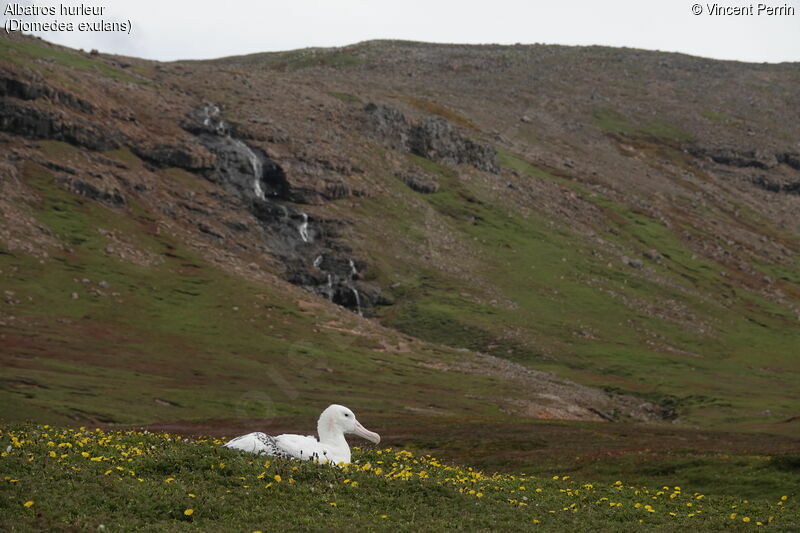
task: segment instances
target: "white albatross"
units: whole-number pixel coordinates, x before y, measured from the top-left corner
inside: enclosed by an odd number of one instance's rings
[[[344,437],[344,433],[355,434],[376,444],[380,443],[380,436],[362,426],[349,408],[333,403],[323,411],[318,420],[317,427],[319,438],[294,434],[284,434],[273,437],[260,432],[255,432],[235,438],[226,443],[225,447],[263,455],[300,459],[335,464],[351,462],[351,454],[349,446]]]

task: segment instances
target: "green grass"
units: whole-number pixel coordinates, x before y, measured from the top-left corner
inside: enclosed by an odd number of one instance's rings
[[[718,122],[727,123],[732,122],[732,118],[727,115],[723,113],[709,110],[705,110],[700,112],[701,116],[714,121]]]
[[[312,48],[285,52],[267,53],[260,53],[234,58],[225,58],[213,61],[229,63],[233,59],[237,62],[260,66],[275,70],[286,71],[293,71],[317,67],[327,67],[337,69],[344,69],[356,67],[363,63],[363,59],[357,55],[346,51],[334,49],[317,49]]]
[[[475,124],[466,117],[459,113],[441,104],[422,98],[406,95],[400,97],[409,104],[426,113],[440,116],[453,123],[469,128],[476,128]]]
[[[36,60],[47,60],[59,65],[76,69],[83,72],[93,72],[109,78],[135,83],[149,83],[149,81],[131,75],[120,69],[111,66],[98,59],[93,59],[74,52],[28,42],[0,39],[0,58],[26,65],[35,65]]]
[[[756,422],[781,405],[771,420],[776,423],[798,406],[785,392],[800,386],[800,368],[794,353],[800,337],[789,309],[748,291],[731,292],[730,281],[718,274],[723,268],[693,253],[677,235],[691,226],[670,228],[647,212],[632,209],[569,180],[554,175],[505,150],[497,150],[500,164],[530,177],[553,182],[595,206],[612,232],[601,235],[609,244],[624,247],[626,254],[642,258],[653,275],[646,275],[620,262],[621,251],[601,258],[593,253],[597,245],[562,225],[552,224],[545,215],[530,213],[524,216],[491,199],[492,193],[478,183],[460,178],[454,170],[419,157],[408,158],[427,172],[436,175],[441,187],[437,193],[389,205],[372,200],[364,203],[365,217],[375,209],[391,229],[402,227],[404,239],[383,239],[394,244],[384,251],[392,257],[403,257],[413,264],[415,256],[434,246],[429,229],[437,227],[443,242],[457,242],[452,262],[469,274],[463,275],[417,263],[414,268],[400,267],[390,259],[375,261],[388,271],[375,275],[394,284],[395,305],[381,312],[383,323],[432,342],[487,352],[557,373],[586,384],[631,392],[675,408],[683,420],[723,427]],[[641,254],[653,248],[664,256],[657,262],[646,259]],[[770,274],[792,280],[790,269],[775,269]],[[420,214],[426,225],[404,216],[411,210]],[[755,353],[765,371],[753,369]]]
[[[221,447],[223,440],[183,438],[175,435],[134,432],[100,432],[37,426],[7,426],[0,429],[2,452],[3,478],[0,482],[0,526],[6,531],[53,530],[58,529],[258,531],[324,529],[328,531],[421,531],[445,530],[496,531],[499,523],[505,531],[527,531],[538,526],[547,530],[658,531],[692,530],[697,531],[746,530],[768,524],[773,531],[794,531],[800,526],[794,494],[755,498],[707,493],[673,483],[653,486],[633,485],[627,478],[604,483],[577,481],[568,475],[542,476],[486,473],[393,448],[354,450],[353,463],[339,467],[260,457]]]
[[[4,328],[3,369],[0,391],[6,420],[31,419],[64,423],[71,421],[133,423],[146,421],[246,417],[269,414],[295,415],[317,409],[312,404],[334,398],[343,403],[359,403],[369,398],[372,405],[397,409],[397,398],[403,398],[404,406],[425,407],[434,396],[444,408],[460,411],[460,390],[487,391],[497,386],[487,378],[418,371],[419,359],[448,360],[455,353],[423,346],[414,352],[393,354],[376,376],[373,358],[385,345],[370,336],[362,337],[323,327],[330,324],[353,329],[358,318],[332,308],[305,312],[292,298],[273,286],[251,281],[223,272],[181,244],[179,238],[157,228],[147,210],[131,196],[124,209],[111,209],[65,190],[46,169],[31,162],[25,166],[24,182],[39,198],[30,206],[39,223],[66,245],[44,262],[22,253],[0,252],[0,281],[14,295],[12,303],[2,302],[5,310],[20,320]],[[488,400],[472,407],[487,415],[497,412],[497,406]],[[127,250],[139,263],[107,252],[107,248]],[[163,171],[165,179],[187,180],[187,174],[177,171]],[[380,340],[397,345],[402,335],[386,332]],[[420,389],[420,395],[408,398],[403,391]],[[66,146],[53,143],[47,150],[61,151]]]
[[[350,104],[358,104],[363,102],[358,96],[345,92],[330,92],[329,94],[335,98],[343,102]]]
[[[690,142],[695,139],[691,133],[659,119],[638,122],[630,120],[617,111],[609,108],[598,108],[593,113],[593,121],[596,126],[609,133],[622,134],[634,137],[641,137]]]

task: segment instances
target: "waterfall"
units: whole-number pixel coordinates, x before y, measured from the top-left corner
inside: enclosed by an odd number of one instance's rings
[[[231,141],[245,153],[248,158],[254,178],[253,187],[254,192],[257,197],[262,200],[265,200],[265,194],[261,186],[261,179],[263,171],[263,167],[261,159],[258,156],[247,144],[239,140],[228,137]]]
[[[351,279],[355,279],[355,278],[358,274],[354,261],[351,259],[349,259],[349,265],[351,269]]]
[[[260,182],[263,173],[262,162],[258,156],[247,146],[248,153],[254,176],[254,192],[256,196],[262,200],[265,200],[265,195]]]
[[[363,313],[362,313],[360,301],[360,297],[359,293],[357,289],[353,287],[351,287],[351,289],[355,297],[356,302],[356,306],[358,315],[363,317]]]
[[[333,287],[332,278],[331,274],[327,274],[328,299],[331,301],[333,301],[334,292]]]
[[[220,109],[217,105],[211,104],[207,104],[204,108],[205,117],[202,124],[207,127],[212,126],[212,122],[216,116],[220,114]],[[223,135],[227,133],[227,126],[224,120],[219,119],[213,127],[218,135]]]
[[[313,265],[315,268],[319,268],[323,260],[323,255],[319,255],[314,259],[313,264]]]
[[[233,138],[227,124],[223,119],[217,118],[220,113],[220,108],[214,104],[206,104],[203,109],[204,116],[203,125],[208,128],[213,128],[218,136],[223,136],[241,152],[247,157],[254,177],[253,186],[253,190],[256,197],[265,201],[265,193],[262,187],[261,182],[263,174],[263,164],[261,158],[246,144],[240,140]]]
[[[308,215],[305,213],[301,213],[303,220],[299,227],[299,232],[302,240],[307,243],[309,242],[308,225]]]

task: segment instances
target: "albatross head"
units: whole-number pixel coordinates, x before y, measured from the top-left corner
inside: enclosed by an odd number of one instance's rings
[[[337,433],[344,433],[355,434],[376,444],[380,443],[380,437],[378,434],[368,430],[358,422],[352,410],[344,406],[333,404],[324,410],[320,417],[318,424],[318,430],[320,434],[320,439],[323,440],[323,434],[331,435]]]

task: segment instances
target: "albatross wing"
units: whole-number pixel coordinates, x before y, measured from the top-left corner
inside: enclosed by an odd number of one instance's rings
[[[289,456],[294,458],[306,460],[315,460],[324,463],[333,459],[326,446],[321,443],[313,436],[305,436],[293,434],[284,434],[276,437],[275,440],[280,449]]]
[[[274,437],[265,434],[261,432],[255,432],[232,439],[223,446],[228,448],[235,449],[257,454],[279,457],[292,457],[279,446]]]

